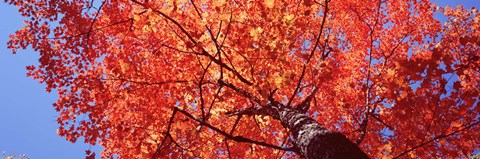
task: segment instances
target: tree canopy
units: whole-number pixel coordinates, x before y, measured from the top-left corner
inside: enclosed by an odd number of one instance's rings
[[[53,105],[60,114],[58,134],[73,142],[80,138],[91,144],[99,144],[105,148],[101,154],[105,157],[135,158],[192,157],[207,158],[217,157],[226,158],[321,158],[336,157],[322,151],[350,150],[352,156],[379,158],[446,158],[469,157],[480,144],[480,59],[480,14],[475,8],[451,7],[440,7],[426,0],[186,0],[77,0],[66,1],[45,0],[4,0],[16,6],[26,19],[25,26],[12,35],[8,45],[13,52],[30,47],[40,54],[39,64],[27,66],[29,76],[45,84],[47,91],[56,90],[59,100]],[[433,14],[442,14],[448,19],[442,24]],[[88,150],[87,157],[96,155]]]

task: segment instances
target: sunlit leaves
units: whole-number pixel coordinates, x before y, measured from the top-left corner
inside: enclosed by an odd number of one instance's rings
[[[269,116],[254,115],[248,116],[227,115],[231,112],[254,106],[267,106],[272,99],[295,107],[317,88],[308,113],[321,124],[330,129],[340,131],[355,141],[360,135],[362,121],[368,120],[365,137],[360,147],[372,157],[387,158],[396,156],[426,158],[444,157],[448,158],[465,157],[478,145],[480,136],[478,122],[480,84],[480,33],[479,12],[475,9],[439,7],[427,1],[400,0],[396,1],[358,0],[328,1],[314,0],[286,1],[272,0],[250,1],[234,1],[224,0],[202,1],[175,0],[159,1],[147,0],[89,1],[58,2],[6,0],[16,6],[27,19],[25,26],[12,35],[8,47],[14,51],[31,47],[40,53],[39,66],[27,66],[29,76],[47,84],[47,91],[56,90],[60,96],[54,108],[60,112],[58,134],[73,142],[83,137],[87,143],[100,144],[106,148],[101,155],[107,157],[119,154],[121,158],[150,158],[154,153],[163,157],[206,158],[279,158],[283,155],[293,155],[283,151],[252,144],[235,142],[184,115],[173,115],[174,109],[181,109],[225,132],[276,145],[291,146],[288,131],[276,120]],[[238,91],[220,84],[219,80],[225,81],[255,97],[247,97]],[[443,24],[432,16],[437,12],[447,16],[448,20]]]
[[[275,4],[275,0],[264,0],[264,3],[267,8],[273,8]]]

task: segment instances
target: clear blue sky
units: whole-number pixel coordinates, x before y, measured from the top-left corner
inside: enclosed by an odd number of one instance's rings
[[[58,126],[56,119],[57,114],[52,105],[56,100],[57,96],[54,92],[48,94],[45,90],[45,87],[32,79],[26,77],[26,66],[38,63],[38,53],[28,50],[20,51],[14,55],[7,49],[6,44],[10,35],[23,26],[23,19],[17,12],[16,7],[6,5],[0,1],[0,159],[2,156],[2,151],[6,151],[6,154],[25,154],[33,159],[78,159],[85,158],[85,150],[91,147],[80,140],[74,144],[57,135],[56,131]]]
[[[8,36],[18,29],[22,27],[23,23],[22,18],[17,12],[15,7],[6,5],[2,1],[0,4],[0,157],[2,157],[1,153],[4,149],[8,154],[26,154],[33,159],[40,159],[44,158],[55,159],[79,159],[85,157],[85,150],[91,147],[80,140],[74,144],[68,142],[56,134],[57,125],[56,120],[57,113],[53,109],[52,105],[56,100],[57,96],[54,92],[50,93],[45,92],[44,85],[40,85],[38,82],[26,77],[26,71],[25,66],[38,63],[38,54],[31,50],[19,51],[16,55],[12,55],[5,45],[8,40]],[[455,6],[461,4],[468,8],[475,6],[480,9],[480,0],[434,0],[439,5],[451,5]],[[97,153],[100,148],[96,147]]]

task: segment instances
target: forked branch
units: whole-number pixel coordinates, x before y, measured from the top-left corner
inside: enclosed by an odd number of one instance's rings
[[[291,147],[282,147],[275,145],[270,144],[265,142],[257,141],[241,136],[234,136],[216,127],[209,124],[210,123],[205,122],[202,120],[195,117],[186,111],[180,109],[176,107],[174,109],[179,112],[191,119],[197,122],[202,125],[203,125],[220,134],[224,136],[228,139],[238,142],[241,142],[254,144],[271,148],[279,150],[290,151],[295,151],[295,149]]]

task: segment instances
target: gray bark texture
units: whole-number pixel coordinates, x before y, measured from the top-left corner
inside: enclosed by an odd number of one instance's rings
[[[331,131],[327,129],[322,126],[317,122],[306,114],[299,111],[295,109],[288,108],[284,108],[279,111],[279,118],[282,123],[285,127],[290,129],[290,131],[293,135],[296,146],[299,148],[303,156],[308,159],[368,159],[368,156],[354,143],[348,139],[342,134],[338,132]]]

